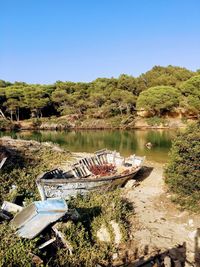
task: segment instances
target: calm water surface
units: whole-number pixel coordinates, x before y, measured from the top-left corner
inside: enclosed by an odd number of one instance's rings
[[[127,156],[131,154],[134,154],[142,156],[145,155],[148,160],[165,163],[168,159],[168,153],[171,146],[171,142],[173,138],[177,135],[177,131],[173,130],[131,130],[127,131],[113,130],[79,130],[77,131],[65,131],[61,132],[57,131],[48,131],[32,132],[28,131],[18,132],[0,132],[0,137],[7,135],[17,139],[19,138],[29,140],[36,140],[40,142],[46,141],[50,141],[59,145],[67,150],[77,152],[93,152],[100,149],[106,148],[119,151],[122,155]],[[144,145],[148,142],[152,142],[153,146],[150,150]]]

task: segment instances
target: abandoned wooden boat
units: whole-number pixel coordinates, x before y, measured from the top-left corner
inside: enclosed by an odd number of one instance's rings
[[[136,173],[140,170],[144,161],[145,157],[140,157],[133,155],[127,158],[120,156],[120,154],[114,151],[102,150],[98,151],[89,157],[82,158],[72,165],[71,169],[66,172],[56,169],[49,172],[43,174],[38,177],[36,182],[38,187],[39,192],[42,200],[49,198],[54,198],[61,197],[67,199],[78,194],[84,194],[92,190],[101,190],[99,189],[107,190],[115,188],[123,185],[130,179],[134,177]]]

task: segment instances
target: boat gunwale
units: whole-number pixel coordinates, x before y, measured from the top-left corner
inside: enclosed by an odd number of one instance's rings
[[[57,184],[62,183],[66,184],[71,183],[83,182],[84,183],[97,182],[110,181],[118,179],[122,179],[130,176],[134,176],[142,167],[143,166],[140,166],[136,168],[136,169],[129,173],[123,175],[121,174],[114,176],[104,176],[97,178],[88,179],[88,177],[86,178],[69,178],[57,179],[59,178],[53,179],[42,179],[43,176],[39,178],[38,178],[37,182],[39,182],[42,184],[46,184],[44,185],[51,184]]]

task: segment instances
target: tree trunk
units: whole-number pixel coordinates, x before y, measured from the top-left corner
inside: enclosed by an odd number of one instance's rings
[[[122,108],[120,104],[119,107],[121,115],[123,115]]]
[[[0,114],[5,120],[6,118],[4,114],[0,108]]]
[[[18,123],[19,121],[19,108],[17,108],[16,115],[16,119]]]
[[[11,122],[13,122],[13,113],[12,109],[10,113],[11,117]]]

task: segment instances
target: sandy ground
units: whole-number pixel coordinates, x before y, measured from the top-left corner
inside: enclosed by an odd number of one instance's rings
[[[138,186],[133,189],[126,190],[125,195],[129,202],[133,203],[135,214],[132,219],[132,238],[136,243],[141,254],[145,252],[145,253],[150,255],[157,250],[163,252],[172,248],[175,248],[178,244],[181,245],[185,244],[186,248],[186,254],[188,262],[194,262],[194,259],[199,257],[200,251],[200,234],[198,230],[200,226],[200,216],[184,211],[177,210],[177,206],[170,201],[171,195],[168,193],[164,183],[163,172],[163,165],[156,163],[147,162],[146,166],[140,176],[140,181]]]

